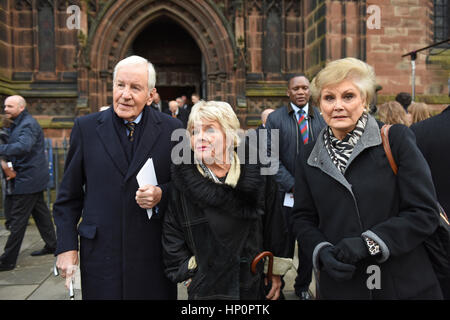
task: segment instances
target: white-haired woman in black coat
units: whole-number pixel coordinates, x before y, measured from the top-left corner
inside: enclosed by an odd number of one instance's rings
[[[291,259],[287,257],[287,230],[281,210],[276,184],[270,176],[263,176],[258,165],[249,162],[248,147],[244,156],[236,151],[240,140],[238,136],[239,121],[231,106],[227,102],[213,101],[202,101],[193,106],[188,122],[189,144],[185,161],[172,167],[171,195],[163,226],[163,243],[165,270],[167,277],[175,282],[185,282],[188,286],[188,299],[270,299],[275,300],[280,297],[281,277],[291,267]],[[255,273],[251,272],[251,264],[255,257],[263,251],[271,251],[274,256],[273,276],[269,278],[261,262]]]
[[[294,229],[300,241],[307,249],[318,274],[319,296],[324,299],[441,299],[442,295],[437,279],[423,243],[437,228],[439,221],[436,204],[436,196],[428,166],[416,145],[413,133],[405,125],[395,125],[390,129],[389,138],[394,158],[398,166],[398,175],[393,173],[383,148],[380,132],[381,124],[368,114],[368,106],[373,97],[375,85],[375,75],[372,67],[355,58],[346,58],[331,62],[312,80],[312,97],[319,105],[324,119],[328,126],[323,129],[315,145],[307,145],[297,159],[293,216]]]

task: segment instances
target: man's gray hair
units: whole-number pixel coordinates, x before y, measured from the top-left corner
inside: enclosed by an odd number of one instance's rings
[[[113,83],[115,83],[117,71],[119,67],[121,67],[127,65],[145,64],[147,65],[148,77],[148,88],[150,91],[155,87],[156,79],[156,73],[154,68],[152,64],[146,59],[142,57],[135,55],[126,58],[122,60],[117,63],[114,69],[113,76]]]

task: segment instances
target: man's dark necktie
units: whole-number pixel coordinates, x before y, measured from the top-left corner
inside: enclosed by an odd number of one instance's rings
[[[128,137],[129,141],[133,142],[134,140],[134,136],[136,125],[137,124],[133,122],[129,122],[125,124],[127,128],[129,131]]]

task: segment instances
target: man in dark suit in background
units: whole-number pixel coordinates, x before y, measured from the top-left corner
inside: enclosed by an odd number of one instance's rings
[[[193,106],[201,100],[199,94],[194,92],[191,96],[191,101],[192,103],[191,110]]]
[[[63,278],[70,275],[72,266],[78,264],[78,234],[80,238],[81,281],[83,299],[176,299],[177,293],[176,286],[164,275],[161,243],[162,219],[167,203],[170,176],[171,150],[174,144],[171,140],[171,133],[182,125],[179,121],[149,107],[154,97],[156,76],[152,64],[142,57],[132,56],[119,62],[115,67],[113,82],[113,107],[105,111],[89,115],[76,119],[72,130],[70,147],[65,166],[65,172],[54,208],[54,217],[57,228],[57,265]],[[158,185],[138,186],[136,176],[146,162],[152,158]],[[154,216],[148,217],[147,208],[152,208]]]
[[[278,161],[278,171],[275,176],[275,180],[279,183],[281,194],[281,199],[289,198],[293,197],[294,188],[295,162],[296,157],[303,145],[309,143],[314,143],[319,133],[326,124],[317,108],[309,104],[310,92],[310,82],[304,74],[296,74],[288,80],[288,85],[287,94],[290,100],[289,105],[281,107],[269,114],[266,124],[268,132],[268,146],[269,154],[271,151],[271,130],[275,129],[279,129],[279,155],[272,155],[272,157],[276,157]],[[303,300],[307,300],[311,299],[310,293],[308,289],[312,278],[312,259],[303,252],[301,243],[299,243],[299,248],[298,252],[299,260],[298,274],[294,286],[296,295]],[[286,217],[287,223],[290,227],[290,217],[292,210],[292,206],[283,203],[284,213]],[[291,236],[290,250],[293,256],[295,245],[295,236],[290,229]]]
[[[187,96],[183,94],[180,98],[181,98],[182,104],[181,109],[185,109],[184,110],[188,111],[189,114],[192,106],[193,105],[188,104],[187,97]]]
[[[154,97],[154,99],[150,106],[151,107],[156,110],[158,111],[167,113],[168,109],[168,103],[164,101],[162,101],[158,92],[155,92]]]
[[[440,113],[440,114],[414,124],[410,127],[416,136],[416,141],[418,146],[426,160],[430,168],[438,200],[441,205],[447,214],[450,212],[450,171],[449,167],[450,161],[450,105]],[[441,281],[441,288],[445,299],[450,299],[450,282],[447,277],[447,281]]]
[[[400,93],[396,95],[395,100],[401,104],[406,112],[408,111],[408,108],[412,101],[412,98],[410,94],[405,92],[400,92]]]
[[[416,141],[418,146],[428,163],[431,170],[433,180],[439,202],[448,214],[450,211],[450,170],[449,166],[450,162],[450,105],[445,109],[440,114],[414,124],[410,127],[416,136]]]
[[[184,128],[187,128],[187,124],[189,115],[187,111],[186,110],[179,107],[179,103],[177,101],[173,100],[171,101],[169,101],[169,110],[168,114],[175,118],[179,119],[182,123]]]

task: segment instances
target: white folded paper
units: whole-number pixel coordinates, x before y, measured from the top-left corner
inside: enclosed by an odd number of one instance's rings
[[[157,179],[156,175],[152,158],[149,158],[143,166],[139,172],[136,177],[139,187],[142,187],[149,184],[154,186],[158,185]],[[152,208],[148,209],[147,210],[148,218],[151,219],[153,213]]]
[[[283,206],[288,207],[293,207],[294,205],[294,198],[293,193],[285,193],[284,202],[283,201]]]

